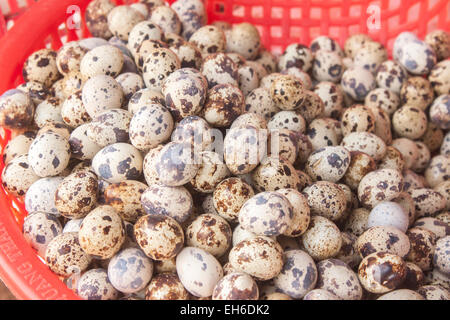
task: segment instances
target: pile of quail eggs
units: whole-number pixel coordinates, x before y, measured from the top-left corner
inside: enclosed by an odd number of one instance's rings
[[[83,299],[166,299],[271,300],[406,299],[419,300],[450,299],[450,34],[436,30],[421,40],[412,33],[401,33],[395,41],[391,60],[385,46],[360,33],[348,37],[343,48],[327,35],[314,39],[309,47],[299,43],[290,44],[279,57],[263,48],[257,27],[247,23],[215,22],[207,26],[204,4],[199,0],[178,0],[169,6],[162,0],[145,0],[129,5],[116,6],[108,0],[93,0],[86,9],[85,20],[93,37],[65,43],[59,50],[41,49],[30,55],[23,66],[24,83],[0,97],[0,125],[12,131],[12,136],[3,153],[2,185],[10,194],[23,198],[28,215],[23,225],[23,235],[54,272]]]

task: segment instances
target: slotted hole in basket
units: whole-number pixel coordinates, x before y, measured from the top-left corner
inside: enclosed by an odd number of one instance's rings
[[[264,16],[264,10],[262,6],[253,6],[251,9],[251,14],[252,18],[263,18]]]
[[[224,4],[220,2],[216,2],[214,6],[214,12],[218,14],[223,14],[225,10],[225,8]]]
[[[245,14],[245,10],[244,6],[240,5],[233,5],[233,9],[232,14],[234,17],[244,17]]]
[[[329,37],[330,37],[334,39],[339,39],[340,27],[335,26],[331,26],[330,28],[329,26],[329,35],[328,33]]]
[[[420,4],[418,3],[416,3],[409,8],[408,12],[408,16],[407,20],[410,21],[417,21],[419,18],[419,14]]]
[[[301,36],[302,32],[301,27],[297,26],[291,26],[289,32],[289,37],[293,39],[299,39]]]
[[[270,48],[272,48],[272,52],[276,55],[281,55],[283,51],[283,50],[282,46],[278,45],[274,45]]]
[[[321,19],[321,15],[322,11],[321,8],[316,8],[314,7],[310,9],[310,18],[314,20],[319,20]]]
[[[360,17],[362,13],[362,6],[360,5],[353,5],[350,7],[349,16],[354,18],[356,17]]]
[[[387,30],[394,30],[398,29],[400,22],[400,17],[398,16],[391,16],[387,21],[387,26],[382,26],[383,28],[387,28]]]
[[[309,29],[310,37],[311,41],[315,38],[321,35],[320,29],[321,31],[320,27],[310,27]]]
[[[338,7],[334,7],[330,8],[329,14],[331,22],[334,18],[341,18],[342,13],[342,9]]]
[[[349,25],[348,27],[348,31],[349,35],[351,35],[358,34],[359,32],[359,25]]]
[[[271,18],[276,19],[281,19],[283,15],[283,8],[279,7],[272,7],[271,12]]]
[[[290,11],[290,18],[293,19],[300,19],[302,16],[302,9],[300,8],[291,8]]]
[[[281,38],[283,36],[282,32],[282,28],[279,26],[271,26],[270,29],[270,36],[273,38]]]

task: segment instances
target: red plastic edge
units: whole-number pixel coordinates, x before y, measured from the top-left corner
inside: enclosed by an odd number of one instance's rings
[[[0,276],[5,284],[18,299],[46,300],[51,299],[61,300],[66,299],[76,300],[81,299],[63,283],[38,257],[36,253],[25,240],[11,210],[8,196],[2,188],[0,188],[0,207],[2,211],[0,215]],[[65,20],[67,14],[66,10],[69,5],[77,5],[84,9],[89,0],[50,0],[39,2],[21,16],[13,27],[9,30],[7,35],[0,39],[0,57],[10,57],[14,53],[14,59],[0,59],[0,69],[2,73],[0,80],[0,93],[11,88],[11,79],[15,79],[17,75],[21,73],[21,65],[12,63],[10,61],[24,61],[33,50],[38,43],[42,43],[42,36],[57,28],[60,22]],[[55,24],[43,23],[36,23],[31,31],[28,23],[20,23],[40,17],[44,19],[50,15]]]

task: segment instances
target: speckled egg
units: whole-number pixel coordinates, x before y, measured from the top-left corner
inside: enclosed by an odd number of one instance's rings
[[[34,104],[36,105],[40,103],[50,96],[50,93],[48,88],[41,83],[36,81],[29,81],[23,83],[16,88],[17,89],[29,94]]]
[[[289,225],[291,224],[293,217],[293,207],[287,198],[283,195],[277,192],[263,192],[254,196],[244,203],[239,213],[239,222],[241,227],[253,233],[266,236],[278,235],[284,233]]]
[[[378,108],[385,112],[387,115],[391,115],[396,111],[400,104],[400,100],[399,95],[387,89],[381,88],[376,88],[368,93],[364,101],[365,105],[374,112],[373,110],[378,110],[375,108]]]
[[[98,75],[86,81],[82,91],[82,101],[86,110],[90,117],[94,117],[98,114],[109,109],[120,109],[122,105],[124,97],[123,95],[123,91],[119,83],[111,77],[106,75]]]
[[[410,106],[419,108],[424,111],[434,100],[434,94],[433,89],[430,82],[425,78],[415,76],[417,77],[409,77],[403,84],[400,93],[400,98],[402,103]]]
[[[93,37],[98,37],[106,39],[111,38],[112,34],[108,27],[107,18],[108,13],[114,8],[114,4],[109,0],[94,0],[88,4],[85,13],[86,26]]]
[[[134,72],[125,72],[123,71],[120,75],[115,78],[122,88],[125,98],[125,103],[127,103],[129,99],[133,96],[133,94],[140,90],[144,88],[144,82],[142,77],[138,74]]]
[[[270,120],[267,124],[267,128],[270,130],[279,129],[286,129],[296,131],[301,133],[305,133],[306,129],[306,122],[302,116],[292,111],[286,110],[282,110],[284,111],[277,112]]]
[[[325,117],[330,117],[335,119],[339,118],[343,108],[344,99],[342,90],[336,84],[326,81],[317,83],[313,90],[320,98],[324,104],[324,109],[322,115]]]
[[[259,192],[268,191],[273,191],[285,188],[298,188],[301,184],[300,178],[292,164],[287,160],[282,157],[269,156],[263,159],[258,167],[251,173],[254,189]]]
[[[41,212],[34,212],[25,217],[23,226],[22,231],[25,239],[33,248],[37,250],[38,254],[43,257],[45,256],[46,249],[51,240],[57,236],[62,233],[62,227],[60,222],[55,215],[49,213]]]
[[[77,219],[85,217],[94,207],[97,203],[97,196],[98,184],[96,175],[92,172],[87,170],[81,170],[75,172],[64,178],[64,179],[59,185],[55,194],[55,206],[59,213],[63,216],[70,219]]]
[[[87,49],[82,47],[77,41],[72,41],[65,44],[61,47],[57,53],[56,60],[57,67],[60,73],[64,75],[67,75],[73,72],[79,71],[81,61],[84,56],[88,51]]]
[[[425,75],[429,73],[432,68],[436,63],[436,55],[433,49],[426,43],[422,41],[417,40],[406,42],[402,48],[402,51],[397,60],[407,71],[415,75]]]
[[[168,45],[164,42],[161,40],[144,40],[137,49],[135,54],[134,57],[134,64],[137,69],[142,74],[145,62],[150,56],[155,49],[165,48],[168,49]],[[150,89],[159,91],[161,89],[157,88],[152,88]]]
[[[83,124],[76,128],[71,134],[68,141],[70,146],[70,150],[73,158],[84,160],[89,160],[93,158],[101,148],[88,137],[88,132],[89,124]]]
[[[241,179],[234,177],[223,180],[219,183],[214,190],[213,197],[214,206],[216,209],[218,214],[224,218],[229,221],[236,221],[238,217],[241,208],[245,202],[254,196],[254,192],[252,187]]]
[[[181,64],[181,68],[194,68],[200,70],[203,62],[202,57],[201,51],[194,44],[189,42],[184,41],[182,42],[173,44],[169,48],[179,57]]]
[[[159,153],[163,147],[163,145],[159,145],[159,146],[149,150],[146,155],[143,162],[143,171],[145,180],[147,183],[147,185],[152,185],[159,182],[159,179],[158,174],[155,167],[156,161]]]
[[[96,47],[85,54],[81,61],[80,67],[80,71],[84,79],[89,79],[94,77],[98,75],[105,75],[115,77],[121,72],[124,62],[123,54],[120,49],[110,44],[102,46]]]
[[[338,53],[324,50],[320,50],[315,53],[312,70],[312,74],[315,79],[319,81],[330,81],[335,83],[339,81],[342,75],[344,68],[341,58]]]
[[[436,243],[436,235],[432,232],[428,230],[417,227],[415,227],[408,230],[406,234],[409,238],[411,246],[410,250],[406,259],[409,261],[414,263],[420,267],[424,271],[428,271],[432,269],[432,264],[433,256],[435,251]]]
[[[345,148],[340,146],[332,147],[331,146],[318,149],[309,156],[305,167],[305,171],[314,181],[321,180],[336,182],[344,176],[350,164],[351,156],[349,151]]]
[[[404,210],[403,207],[395,202],[389,201],[383,201],[373,207],[369,216],[368,223],[368,227],[381,226],[387,226],[394,227],[404,232],[407,230],[409,223],[409,219],[407,214]]]
[[[403,175],[403,181],[404,179],[403,187],[403,191],[408,192],[409,192],[414,189],[423,188],[427,185],[425,178],[421,175],[417,174],[411,170],[407,169],[405,169]]]
[[[322,289],[314,289],[310,291],[303,297],[303,300],[315,300],[319,301],[326,300],[324,301],[331,300],[339,300],[341,299],[334,294],[329,291]]]
[[[58,70],[56,60],[57,52],[51,49],[42,49],[37,51],[36,51],[29,56],[25,62],[22,72],[23,77],[25,82],[32,81],[36,81],[43,84],[47,87],[51,87],[54,82],[60,78],[60,74]]]
[[[388,53],[385,47],[381,43],[373,41],[370,41],[363,44],[355,53],[353,57],[353,65],[356,67],[360,67],[370,71],[375,74],[378,68],[382,62],[386,61],[388,57]]]
[[[450,82],[449,78],[450,74],[450,64],[448,60],[443,60],[435,65],[432,69],[429,76],[429,80],[435,91],[437,95],[448,95],[450,91]]]
[[[190,116],[183,119],[176,125],[171,137],[171,141],[176,142],[183,142],[190,143],[194,148],[194,152],[198,152],[210,149],[214,138],[215,132],[209,125],[206,120],[198,116]]]
[[[141,44],[145,40],[161,40],[163,36],[163,32],[159,26],[151,21],[146,20],[136,24],[131,30],[129,34],[128,40],[127,47],[131,52],[133,56],[135,56],[137,49]]]
[[[115,36],[124,41],[128,41],[129,35],[134,26],[146,18],[138,11],[129,6],[125,5],[117,6],[108,13],[107,17],[108,27],[111,33]]]
[[[327,36],[318,36],[311,42],[310,47],[312,52],[315,53],[320,50],[325,50],[335,52],[339,54],[339,55],[343,57],[344,53],[342,49],[339,45],[337,41]]]
[[[375,117],[371,109],[363,105],[356,104],[351,107],[346,109],[343,114],[341,119],[342,123],[342,130],[344,137],[353,132],[375,132]]]
[[[397,300],[395,301],[404,300],[425,300],[423,296],[416,292],[412,290],[408,289],[400,289],[384,294],[376,299],[379,300]]]
[[[367,154],[372,157],[376,161],[381,160],[386,153],[386,144],[381,138],[374,134],[369,132],[353,132],[344,137],[342,141],[342,145],[349,151],[358,151],[363,152]]]
[[[321,260],[317,265],[318,275],[316,288],[320,289],[324,289],[334,294],[344,300],[361,300],[363,292],[361,285],[356,274],[347,264],[340,260],[336,259]]]
[[[191,42],[199,48],[203,56],[205,57],[211,54],[217,53],[224,52],[226,47],[226,40],[224,32],[219,28],[212,25],[204,26],[193,33],[189,40]]]
[[[193,199],[187,188],[180,186],[174,187],[164,186],[156,184],[153,184],[144,191],[141,198],[141,202],[144,209],[147,214],[168,216],[180,223],[186,221],[193,211]]]
[[[118,183],[114,183],[107,186],[104,193],[105,197],[105,204],[113,207],[121,217],[125,221],[135,222],[139,217],[144,215],[145,213],[144,209],[141,203],[141,196],[147,188],[147,185],[141,182],[132,180],[129,180]]]
[[[151,281],[146,290],[145,297],[146,300],[189,300],[189,294],[184,287],[176,273],[162,273],[154,276]]]
[[[391,226],[375,226],[373,227],[369,227],[363,234],[358,237],[356,244],[357,250],[362,258],[376,252],[385,252],[397,255],[400,257],[405,258],[409,251],[410,247],[409,239],[403,231]]]
[[[447,133],[444,138],[440,147],[440,153],[444,155],[450,155],[450,133]],[[432,151],[430,146],[424,141],[425,145],[426,143],[430,149],[430,151]]]
[[[283,53],[279,58],[278,67],[281,71],[291,67],[297,67],[307,72],[312,67],[313,59],[313,55],[310,49],[306,46],[299,43],[293,43],[286,47],[285,51]]]
[[[367,228],[368,217],[370,213],[370,211],[364,208],[358,208],[351,211],[348,216],[344,226],[344,230],[356,236],[360,236]]]
[[[209,90],[204,108],[202,112],[206,121],[211,125],[215,127],[229,127],[236,118],[244,112],[244,96],[239,88],[230,84],[218,84]]]
[[[384,252],[376,252],[365,257],[361,263],[358,270],[358,277],[363,287],[368,291],[372,293],[385,293],[390,291],[399,287],[406,277],[406,264],[399,256]]]
[[[4,149],[3,154],[3,161],[6,166],[12,159],[27,154],[30,146],[34,139],[36,134],[34,131],[25,131],[25,132],[14,137],[8,141]]]
[[[271,119],[271,118],[281,110],[273,101],[270,93],[270,89],[265,88],[261,87],[253,90],[245,97],[245,112],[255,113],[262,116],[267,121]]]
[[[293,216],[292,221],[284,232],[283,234],[290,237],[297,237],[304,233],[307,229],[309,225],[310,221],[310,208],[306,197],[295,189],[280,189],[276,191],[282,194],[288,199],[292,206],[293,210]]]
[[[431,122],[432,122],[444,130],[450,129],[450,113],[448,109],[450,105],[450,94],[443,94],[436,98],[432,104],[429,110],[429,114]]]
[[[162,31],[165,33],[172,33],[179,34],[182,28],[180,19],[177,14],[173,9],[168,6],[161,5],[153,8],[152,9],[149,14],[149,20],[157,25],[161,27]]]
[[[339,144],[341,139],[342,139],[341,134],[337,131],[340,131],[340,124],[337,120],[330,118],[316,118],[310,123],[306,132],[307,137],[311,144],[314,151],[327,147],[335,146]]]
[[[180,280],[185,288],[194,296],[204,298],[211,296],[213,293],[214,288],[223,276],[223,270],[220,264],[214,256],[199,248],[189,247],[185,247],[178,255],[176,260],[177,272]]]
[[[342,243],[342,239],[341,234],[337,226],[330,220],[321,216],[313,216],[311,219],[310,225],[307,231],[303,234],[299,240],[311,257],[317,261],[333,257],[339,253]]]
[[[257,285],[253,278],[248,275],[244,273],[232,273],[227,275],[220,280],[215,287],[213,291],[212,298],[214,300],[258,300],[259,296],[259,290]]]
[[[88,126],[87,134],[90,140],[102,148],[112,144],[120,142],[125,143],[129,141],[129,130],[132,114],[126,110],[120,109],[112,109],[97,114],[92,120],[92,121]]]
[[[223,256],[231,245],[232,239],[232,231],[227,221],[223,218],[214,214],[201,214],[186,228],[186,242],[187,246],[200,248],[217,257]]]
[[[138,149],[144,151],[151,149],[168,140],[172,132],[174,125],[173,119],[169,111],[164,107],[158,104],[150,104],[143,107],[136,111],[131,120],[129,127],[131,143]]]
[[[106,270],[101,268],[97,268],[86,271],[78,280],[77,283],[77,288],[76,292],[82,299],[87,300],[117,300],[120,294],[118,290],[115,289],[111,283]]]
[[[173,72],[181,67],[181,63],[179,59],[175,53],[169,49],[165,48],[159,48],[152,50],[144,62],[143,69],[143,77],[146,87],[151,89],[160,90],[165,79]]]
[[[238,69],[238,73],[239,77],[238,79],[239,87],[245,96],[254,89],[258,88],[259,86],[259,79],[254,69],[251,65],[246,64]]]
[[[49,131],[36,137],[36,138],[30,146],[28,153],[28,161],[34,172],[41,177],[54,176],[62,172],[68,165],[70,157],[70,146],[67,139],[56,133]]]
[[[224,141],[224,160],[231,173],[236,174],[245,174],[250,172],[257,167],[262,157],[265,155],[267,138],[267,130],[260,130],[252,126],[248,125],[243,127],[236,127],[227,131]]]
[[[71,127],[77,127],[90,121],[91,119],[90,115],[87,112],[82,100],[82,90],[78,90],[73,93],[66,98],[62,104],[61,109],[61,116],[64,123]]]
[[[137,292],[145,288],[151,279],[153,272],[153,263],[140,249],[134,248],[128,248],[117,253],[110,261],[108,265],[108,277],[114,287],[121,292],[128,294]]]
[[[379,66],[377,70],[376,76],[376,80],[379,88],[387,89],[394,93],[399,94],[403,83],[406,80],[407,76],[406,70],[397,62],[392,60],[383,61]]]
[[[258,236],[240,242],[230,250],[229,261],[234,269],[235,268],[237,272],[243,272],[248,274],[258,280],[268,280],[277,276],[281,271],[283,267],[283,251],[280,245],[275,241],[267,237],[262,236]]]
[[[104,259],[110,258],[116,254],[125,240],[125,232],[123,222],[115,209],[110,206],[99,206],[90,212],[83,220],[78,233],[81,246],[86,253]]]
[[[363,152],[357,151],[353,151],[349,154],[351,159],[343,178],[346,185],[350,187],[353,190],[357,190],[359,184],[363,177],[372,171],[376,170],[376,164],[373,158],[367,154]]]
[[[24,128],[28,126],[32,123],[35,110],[33,102],[29,94],[26,93],[17,89],[12,89],[7,91],[0,96],[0,125],[7,128],[12,129],[17,129]]]
[[[392,118],[392,123],[394,131],[401,137],[405,137],[411,139],[416,139],[422,136],[425,132],[427,128],[427,118],[425,113],[420,109],[406,105],[395,111]]]
[[[190,68],[183,68],[175,71],[166,78],[162,86],[162,93],[165,97],[166,106],[179,118],[184,118],[199,113],[206,99],[207,81],[205,77],[197,70]]]
[[[446,155],[435,155],[431,160],[428,166],[425,171],[425,177],[426,181],[432,188],[436,187],[441,183],[448,180],[450,173],[450,156]]]
[[[216,53],[207,56],[203,61],[201,71],[207,80],[209,88],[211,88],[219,84],[226,84],[233,85],[237,87],[239,86],[239,76],[238,67],[230,57],[223,53]]]
[[[446,200],[440,193],[433,190],[429,188],[417,188],[409,191],[409,192],[414,202],[415,206],[416,216],[417,218],[431,216],[435,215],[446,207]]]
[[[437,240],[435,249],[433,257],[433,265],[441,272],[446,275],[450,274],[450,263],[449,256],[450,240],[450,236],[447,236]]]
[[[202,162],[196,175],[190,182],[195,190],[204,193],[209,193],[213,192],[216,186],[222,181],[230,176],[230,172],[218,153],[207,151],[201,152]]]
[[[267,129],[267,122],[261,115],[254,113],[244,113],[234,120],[231,126],[230,125],[230,129],[238,127],[245,127],[246,125],[250,125],[260,129]]]
[[[450,37],[449,33],[443,30],[435,30],[428,33],[424,40],[433,50],[436,53],[437,61],[444,60],[450,56]]]
[[[450,295],[449,290],[440,285],[424,285],[426,286],[422,286],[416,291],[419,293],[427,300],[450,300]]]
[[[57,216],[59,215],[59,213],[55,206],[55,194],[57,189],[59,185],[63,179],[62,177],[50,177],[40,179],[33,183],[29,188],[25,196],[25,209],[30,213],[37,211],[51,213]]]
[[[176,220],[168,216],[162,215],[147,215],[138,219],[134,227],[134,231],[137,242],[146,255],[154,260],[166,260],[175,257],[183,247],[184,239],[183,229]]]
[[[285,262],[281,271],[273,280],[275,288],[294,299],[300,299],[307,293],[315,287],[318,275],[315,263],[311,257],[305,252],[301,250],[290,250],[285,252],[283,258]]]
[[[300,108],[305,101],[306,100],[305,93],[302,82],[296,78],[290,75],[281,75],[275,78],[270,88],[270,92],[273,100],[280,109],[285,110],[292,110]]]
[[[366,207],[373,207],[383,201],[389,201],[399,196],[402,191],[403,185],[403,178],[398,170],[390,169],[380,169],[368,173],[360,182],[358,189],[358,197],[362,205]]]
[[[95,156],[92,161],[92,167],[97,175],[101,178],[111,183],[117,183],[126,180],[137,180],[140,178],[142,171],[142,165],[143,161],[141,153],[136,148],[130,144],[124,143],[114,143],[100,150]]]
[[[36,107],[34,115],[34,123],[40,128],[41,128],[49,124],[63,123],[63,119],[61,115],[62,101],[58,98],[51,97],[41,103]]]
[[[191,145],[187,143],[170,142],[163,147],[159,153],[155,163],[155,168],[160,181],[167,186],[180,186],[185,184],[195,177],[199,168],[201,161],[193,152]]]
[[[303,193],[306,197],[311,210],[311,214],[325,217],[333,221],[339,220],[343,215],[346,209],[346,197],[344,192],[337,184],[327,181],[319,181],[307,187],[303,191]]]
[[[24,196],[31,185],[35,182],[41,178],[35,174],[32,168],[29,163],[27,153],[16,157],[12,159],[8,163],[4,168],[1,175],[2,184],[5,189],[12,195],[17,196]]]
[[[450,227],[448,223],[448,222],[438,219],[439,217],[434,218],[430,217],[426,217],[418,219],[414,222],[414,227],[419,227],[425,229],[426,229],[432,232],[436,235],[437,239],[439,239],[447,236],[450,235]]]
[[[395,148],[401,153],[402,157],[404,160],[404,168],[407,169],[411,168],[419,159],[419,150],[415,142],[408,138],[397,138],[392,141],[392,145],[391,146]]]
[[[355,101],[364,101],[365,97],[371,90],[375,89],[376,85],[375,79],[371,72],[363,68],[359,67],[352,67],[343,72],[341,83],[343,90],[352,97]]]
[[[62,233],[51,240],[47,247],[45,254],[45,261],[51,271],[64,277],[68,277],[74,274],[79,274],[83,271],[86,270],[92,259],[90,255],[83,250],[78,239],[78,234],[74,232],[69,232],[67,233]]]

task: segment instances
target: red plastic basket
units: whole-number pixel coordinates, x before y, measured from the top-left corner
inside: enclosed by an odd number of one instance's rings
[[[437,29],[450,30],[450,4],[448,0],[389,0],[374,1],[360,0],[348,1],[334,0],[328,1],[306,0],[205,0],[209,22],[218,20],[236,23],[246,21],[255,24],[260,31],[264,45],[275,53],[280,52],[291,42],[300,42],[308,45],[313,38],[319,35],[328,35],[338,40],[341,45],[348,36],[357,33],[367,33],[390,48],[395,37],[402,31],[411,31],[423,38],[427,32]],[[78,298],[57,276],[50,271],[26,242],[22,235],[21,226],[26,215],[22,201],[11,196],[2,188],[0,190],[0,276],[16,297],[22,299],[74,299]],[[62,45],[62,39],[73,40],[89,35],[84,23],[81,23],[81,30],[68,30],[66,23],[71,13],[67,13],[68,6],[77,5],[83,13],[90,0],[41,0],[24,13],[0,41],[0,93],[22,84],[21,67],[30,53],[49,44],[56,50]],[[367,20],[379,13],[380,30],[368,28]],[[1,129],[0,136],[0,146],[1,154],[10,137],[10,132]],[[0,163],[0,171],[4,164]]]

